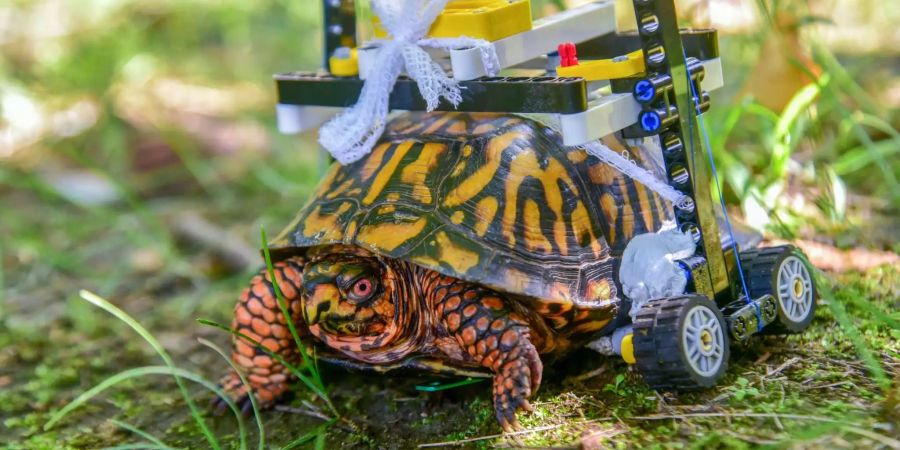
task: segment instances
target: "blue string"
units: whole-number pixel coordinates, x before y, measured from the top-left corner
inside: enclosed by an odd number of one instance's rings
[[[739,275],[747,304],[752,304],[752,302],[746,280],[744,276],[736,239],[734,235],[733,230],[727,210],[723,192],[720,185],[716,165],[714,161],[712,150],[706,128],[700,104],[701,99],[697,92],[690,73],[687,69],[687,54],[683,53],[685,61],[686,76],[688,84],[690,87],[696,108],[697,116],[707,153],[723,213],[727,230],[731,239],[731,243],[737,265]],[[757,331],[762,330],[762,322],[761,313],[759,305],[754,305],[757,317]],[[693,120],[688,120],[690,135],[691,149],[694,150]]]

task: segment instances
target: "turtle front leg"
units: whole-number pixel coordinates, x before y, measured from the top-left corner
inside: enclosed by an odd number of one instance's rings
[[[263,269],[252,278],[249,286],[243,293],[235,306],[232,328],[255,341],[291,365],[297,364],[300,359],[299,351],[292,337],[285,318],[279,305],[267,269]],[[292,376],[287,368],[265,351],[244,338],[232,335],[232,361],[243,371],[260,407],[270,407],[287,389]],[[299,256],[273,264],[276,279],[298,331],[303,336],[306,332],[305,327],[301,327],[301,290],[304,262]],[[237,373],[231,371],[220,380],[221,387],[239,406],[246,413],[250,408],[248,388],[242,382]],[[226,406],[223,400],[217,398],[213,404],[220,410]]]
[[[493,387],[493,399],[496,418],[505,432],[520,428],[515,412],[521,409],[533,411],[527,399],[538,390],[542,375],[542,364],[537,350],[531,341],[530,326],[523,316],[511,309],[509,303],[498,293],[466,282],[444,277],[434,290],[436,313],[441,323],[455,339],[468,359],[494,372]]]

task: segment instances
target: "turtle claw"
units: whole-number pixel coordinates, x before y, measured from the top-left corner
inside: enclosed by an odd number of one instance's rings
[[[524,426],[521,425],[516,416],[516,411],[510,411],[504,411],[503,412],[497,411],[497,418],[500,425],[504,433],[511,433],[524,430]]]
[[[256,395],[255,400],[260,409],[268,407],[270,402],[266,402],[259,398],[259,396],[250,392],[247,386],[242,383],[239,376],[235,373],[231,372],[220,380],[219,386],[225,395],[235,404],[242,415],[249,416],[252,411],[253,407],[250,395]],[[210,400],[210,405],[216,415],[222,415],[229,407],[228,402],[222,397],[217,395]]]
[[[520,408],[530,413],[535,411],[533,407],[527,399],[524,399]]]
[[[228,407],[227,403],[219,396],[217,395],[210,399],[209,404],[209,408],[213,410],[214,414],[217,416],[223,415]]]
[[[519,431],[524,428],[518,421],[516,414],[519,409],[531,410],[529,404],[529,408],[524,407],[524,405],[520,403],[509,404],[508,406],[497,406],[497,400],[495,396],[495,415],[503,431],[507,433],[515,431]]]
[[[249,417],[253,409],[252,403],[249,395],[245,394],[233,399],[234,404],[244,417]],[[210,402],[216,416],[224,414],[229,407],[228,403],[222,397],[216,396]]]
[[[249,395],[246,395],[240,399],[237,403],[242,415],[249,416],[253,409],[253,404]]]
[[[516,415],[519,410],[534,411],[532,406],[527,399],[531,394],[533,379],[529,365],[525,364],[520,361],[512,361],[505,366],[505,370],[494,378],[494,402],[496,418],[506,433],[523,429],[517,419]]]

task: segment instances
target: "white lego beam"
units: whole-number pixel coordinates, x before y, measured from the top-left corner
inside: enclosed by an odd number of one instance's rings
[[[555,120],[559,125],[565,145],[579,145],[599,139],[605,136],[623,129],[635,123],[642,107],[633,97],[631,93],[620,93],[618,94],[606,94],[590,102],[587,111],[573,114],[558,114]],[[719,58],[703,61],[705,74],[700,86],[707,92],[720,88],[724,85],[721,62]]]
[[[556,51],[558,44],[565,42],[583,42],[615,31],[615,17],[613,0],[600,0],[534,21],[533,29],[492,42],[498,57],[501,68],[507,68],[520,64]],[[472,80],[487,75],[484,71],[480,50],[472,48],[451,51],[449,55],[454,78],[458,80]],[[379,50],[378,41],[371,41],[360,47],[358,53],[361,79],[366,79]],[[443,60],[447,55],[442,50],[426,49],[435,60]]]
[[[556,51],[559,44],[565,42],[583,42],[615,31],[614,0],[600,0],[535,21],[531,30],[520,33],[492,42],[497,54],[501,68],[507,68]],[[481,58],[481,52],[474,48],[449,51],[454,78],[458,80],[469,80],[486,76]]]
[[[340,107],[314,106],[301,105],[279,104],[276,107],[276,116],[278,129],[280,133],[289,135],[302,133],[304,131],[318,127],[344,109]]]

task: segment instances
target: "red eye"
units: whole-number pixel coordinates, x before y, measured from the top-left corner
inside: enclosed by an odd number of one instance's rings
[[[371,280],[363,278],[354,283],[352,290],[352,296],[361,299],[366,297],[370,295],[373,289],[373,284]]]

